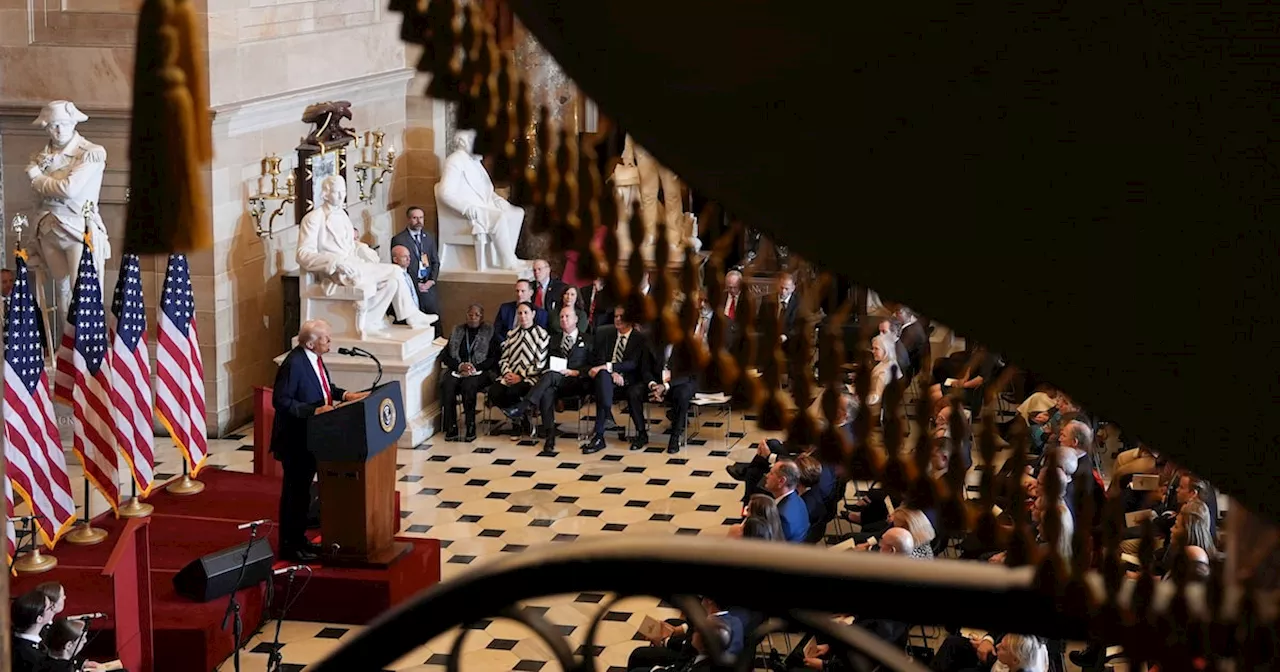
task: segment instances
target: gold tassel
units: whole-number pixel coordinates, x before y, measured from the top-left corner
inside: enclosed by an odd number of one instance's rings
[[[202,165],[211,161],[213,157],[211,122],[209,107],[209,86],[202,57],[203,51],[193,0],[176,0],[170,24],[177,30],[177,46],[176,63],[183,71],[192,106],[192,122],[198,161]]]
[[[203,116],[197,113],[196,100],[205,101],[204,95],[194,98],[181,60],[183,14],[172,0],[147,0],[140,11],[135,68],[134,97],[130,147],[130,197],[126,227],[125,252],[139,254],[152,254],[205,249],[212,246],[212,232],[209,208],[203,186],[201,137],[207,137],[210,130],[206,101]],[[196,126],[200,118],[206,119],[203,129]]]

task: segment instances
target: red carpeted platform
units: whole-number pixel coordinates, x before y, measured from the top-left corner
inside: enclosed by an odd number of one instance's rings
[[[211,670],[233,652],[233,635],[220,627],[228,598],[201,604],[175,594],[172,577],[195,558],[247,541],[247,531],[237,530],[237,524],[263,518],[276,519],[280,484],[276,478],[207,468],[200,476],[207,488],[196,496],[178,497],[161,490],[147,500],[156,507],[150,525],[155,657],[156,670]],[[413,550],[387,570],[328,568],[315,564],[313,577],[287,616],[291,620],[363,624],[394,605],[440,580],[440,546],[437,539],[405,539],[413,543]],[[10,586],[15,596],[44,581],[58,580],[67,588],[66,614],[102,612],[112,615],[111,581],[100,574],[125,523],[106,514],[93,523],[111,534],[106,542],[89,548],[60,543],[54,552],[60,565],[49,573],[15,578]],[[263,622],[263,585],[239,591],[246,637]],[[114,650],[113,621],[109,618],[94,625],[104,630],[91,648],[109,658]],[[285,576],[276,577],[277,598],[283,595]],[[278,547],[274,527],[269,535],[273,549]],[[303,586],[305,573],[299,573],[295,588]]]

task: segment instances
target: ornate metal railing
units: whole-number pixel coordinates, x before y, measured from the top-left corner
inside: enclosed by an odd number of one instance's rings
[[[1021,485],[1029,440],[1024,432],[1009,436],[1013,448],[1004,471],[983,470],[978,499],[966,501],[963,469],[953,469],[938,481],[926,476],[934,444],[919,434],[909,442],[904,383],[888,385],[882,406],[857,413],[851,442],[839,429],[848,362],[854,365],[854,393],[867,400],[873,364],[866,346],[845,355],[841,327],[851,315],[848,301],[832,315],[820,315],[815,301],[829,277],[814,280],[796,319],[816,329],[797,329],[798,352],[819,351],[816,380],[806,358],[787,359],[779,347],[753,348],[781,342],[777,310],[740,307],[732,324],[716,313],[706,343],[691,336],[699,316],[697,302],[677,299],[704,293],[713,305],[724,305],[724,243],[712,251],[703,289],[692,250],[684,250],[684,264],[674,263],[665,240],[656,245],[650,293],[639,291],[646,262],[636,245],[626,263],[620,263],[617,226],[629,226],[632,241],[644,237],[638,212],[618,213],[619,201],[603,186],[594,146],[553,125],[545,109],[535,107],[523,78],[477,2],[398,0],[391,8],[405,13],[403,37],[426,47],[420,68],[433,73],[428,95],[458,103],[458,127],[477,129],[476,151],[492,160],[496,177],[512,184],[512,201],[533,211],[532,230],[549,237],[553,251],[577,251],[583,277],[603,276],[608,294],[631,307],[661,343],[672,345],[691,369],[733,393],[741,408],[755,408],[763,430],[785,430],[792,444],[816,447],[824,461],[844,464],[847,473],[878,479],[887,490],[940,513],[941,529],[969,533],[986,546],[1007,548],[1006,567],[946,561],[928,563],[749,542],[689,539],[584,542],[528,551],[436,586],[386,615],[314,670],[378,669],[450,628],[494,615],[521,621],[546,643],[565,670],[594,670],[592,646],[577,660],[547,621],[513,606],[522,599],[585,590],[670,597],[700,629],[706,620],[689,595],[702,594],[774,617],[762,631],[791,628],[821,632],[837,649],[856,653],[855,670],[869,658],[894,669],[915,669],[900,652],[856,627],[838,628],[820,614],[845,612],[912,623],[951,623],[1065,639],[1092,639],[1122,644],[1132,661],[1157,661],[1163,670],[1219,669],[1229,659],[1241,670],[1269,666],[1274,637],[1270,611],[1252,589],[1230,599],[1219,568],[1201,585],[1182,566],[1162,583],[1148,573],[1128,582],[1119,547],[1124,531],[1123,504],[1115,497],[1098,513],[1088,496],[1080,496],[1069,541],[1057,506],[1048,506],[1035,540]],[[987,388],[986,416],[974,445],[984,464],[994,464],[999,447],[992,400],[1015,373],[1011,367]],[[959,396],[945,401],[950,405],[950,436],[968,436]],[[1149,567],[1155,551],[1153,530],[1148,524],[1138,556]],[[1012,526],[1000,524],[993,506],[997,497],[1008,497]],[[1063,484],[1047,478],[1042,496],[1052,503],[1063,495]],[[921,394],[916,415],[924,423],[937,409]],[[951,441],[951,465],[963,464],[962,441]],[[818,399],[825,423],[802,411]],[[456,666],[466,641],[464,629],[450,660]],[[746,669],[743,661],[718,660],[723,669]],[[1076,495],[1086,495],[1092,480],[1076,480]],[[741,347],[728,348],[732,330],[741,335]],[[790,373],[790,389],[780,383],[783,372]],[[603,244],[592,242],[603,228]],[[1068,559],[1058,549],[1072,548]]]
[[[1052,582],[1041,568],[1011,568],[985,563],[944,560],[926,562],[868,553],[843,553],[769,542],[678,537],[658,543],[651,539],[603,539],[532,548],[518,555],[491,562],[434,587],[385,615],[313,669],[319,672],[381,669],[428,641],[458,626],[497,616],[522,623],[544,642],[565,672],[595,671],[595,629],[611,603],[602,603],[578,657],[553,625],[536,612],[514,606],[520,601],[549,595],[602,590],[621,598],[643,595],[662,597],[690,615],[693,627],[705,627],[705,614],[692,595],[710,595],[719,605],[731,605],[773,617],[750,637],[739,661],[722,659],[723,669],[748,670],[756,644],[771,631],[812,631],[835,645],[897,670],[919,670],[902,652],[856,627],[837,625],[826,614],[854,613],[859,621],[874,618],[929,625],[947,623],[999,632],[1016,632],[1058,639],[1084,640],[1092,634],[1087,611],[1077,613],[1071,605],[1106,604],[1126,625],[1128,633],[1116,633],[1136,654],[1171,645],[1181,655],[1206,653],[1235,651],[1234,619],[1224,619],[1204,630],[1205,642],[1170,642],[1169,634],[1195,632],[1204,625],[1186,615],[1221,611],[1225,596],[1218,588],[1163,582],[1114,590],[1095,573],[1077,581]],[[468,631],[463,629],[454,644],[452,660],[456,666]]]

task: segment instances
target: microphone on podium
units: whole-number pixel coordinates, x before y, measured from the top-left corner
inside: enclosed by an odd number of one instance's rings
[[[242,530],[250,528],[255,528],[260,525],[265,524],[272,522],[270,519],[260,519],[253,521],[244,523],[237,526],[237,530]]]
[[[103,619],[107,617],[106,613],[96,612],[91,613],[81,614],[67,617],[66,620],[79,621],[85,621],[97,619]]]

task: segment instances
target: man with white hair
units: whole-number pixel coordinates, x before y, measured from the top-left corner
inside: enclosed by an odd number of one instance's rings
[[[435,320],[420,311],[416,292],[404,281],[405,269],[395,264],[382,263],[375,252],[365,244],[355,241],[352,223],[345,211],[346,185],[342,177],[333,174],[322,181],[322,202],[304,217],[300,225],[296,259],[303,270],[320,275],[326,293],[332,293],[338,287],[362,287],[373,297],[365,304],[365,314],[380,321],[390,307],[397,319],[412,328],[430,327]],[[368,331],[382,331],[375,327]]]
[[[512,205],[496,193],[491,179],[480,161],[472,152],[476,131],[463,129],[456,132],[450,145],[451,152],[445,160],[438,191],[440,201],[463,216],[471,223],[473,235],[484,234],[491,237],[499,256],[499,264],[502,269],[514,270],[523,266],[514,253],[525,216],[524,210]]]
[[[86,209],[95,266],[100,277],[111,250],[106,230],[97,209],[106,161],[106,149],[88,141],[76,131],[77,124],[89,119],[71,101],[58,100],[45,106],[33,124],[45,129],[50,139],[44,148],[33,156],[26,173],[40,201],[33,226],[23,235],[33,237],[23,243],[31,255],[32,267],[45,267],[55,283],[57,306],[62,316],[66,316],[70,306],[72,280],[77,272],[83,251],[86,225]]]
[[[330,325],[323,320],[310,320],[301,325],[297,346],[287,354],[278,371],[273,388],[273,403],[275,418],[272,428],[271,452],[282,463],[283,473],[279,513],[280,555],[285,559],[300,562],[315,561],[318,549],[305,538],[306,521],[311,501],[310,494],[317,467],[316,462],[306,443],[306,424],[311,417],[331,411],[338,403],[358,401],[368,396],[368,392],[347,391],[333,384],[322,358],[330,349]]]

